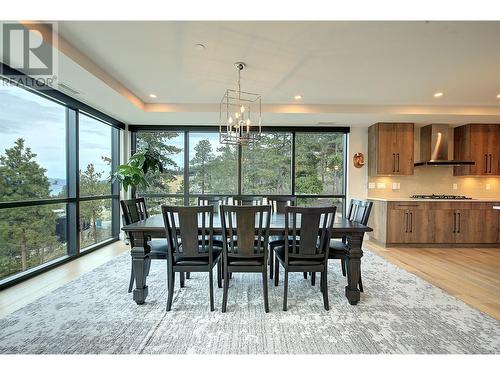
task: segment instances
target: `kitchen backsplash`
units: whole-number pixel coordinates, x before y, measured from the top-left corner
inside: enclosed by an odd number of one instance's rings
[[[500,198],[500,177],[457,177],[453,176],[453,167],[416,167],[413,176],[369,177],[368,182],[376,185],[374,189],[368,186],[368,197],[389,198],[406,198],[414,194],[445,194],[464,195],[476,198]],[[400,189],[393,189],[393,183],[400,185]],[[453,189],[453,184],[456,184],[457,190]],[[386,184],[384,188],[382,184]]]

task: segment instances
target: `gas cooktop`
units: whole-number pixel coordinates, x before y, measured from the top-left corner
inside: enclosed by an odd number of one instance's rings
[[[469,197],[461,195],[450,195],[442,194],[438,195],[434,194],[416,194],[418,195],[413,195],[409,198],[420,199],[471,199],[473,198]]]

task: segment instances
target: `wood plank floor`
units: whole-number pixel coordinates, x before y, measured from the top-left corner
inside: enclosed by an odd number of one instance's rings
[[[411,248],[395,247],[387,248],[366,240],[363,246],[391,262],[416,275],[456,297],[462,300],[471,306],[495,318],[500,321],[500,248]]]
[[[0,291],[0,318],[17,310],[63,285],[92,270],[112,259],[114,257],[126,251],[129,251],[130,247],[121,241],[117,241],[112,244],[48,271],[4,290]]]

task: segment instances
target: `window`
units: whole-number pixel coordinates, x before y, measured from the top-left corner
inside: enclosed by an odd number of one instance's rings
[[[291,153],[292,135],[289,133],[264,133],[258,143],[242,147],[242,194],[271,195],[288,195],[292,193],[291,180]]]
[[[38,91],[25,88],[14,84],[5,77],[0,77],[2,81],[0,87],[0,289],[79,255],[82,248],[96,248],[95,244],[118,238],[119,228],[118,185],[110,183],[110,171],[118,164],[119,152],[119,122],[75,100],[55,91]],[[2,64],[3,72],[9,72],[9,68]],[[83,114],[80,110],[84,110],[92,115]],[[101,115],[107,122],[99,121]],[[115,122],[112,127],[107,121]]]
[[[218,133],[189,133],[189,190],[190,194],[237,194],[237,150],[236,146],[220,145]]]

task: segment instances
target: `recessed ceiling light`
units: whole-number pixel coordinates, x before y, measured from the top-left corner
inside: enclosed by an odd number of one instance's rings
[[[153,94],[149,94],[149,97],[154,98],[152,99],[157,98],[157,95]]]
[[[302,99],[302,95],[298,94],[299,95],[295,95],[294,98],[296,100],[298,100]]]
[[[499,95],[498,93],[497,98],[500,99],[500,94]]]
[[[436,98],[442,97],[444,95],[443,92],[436,92],[433,96]]]
[[[200,51],[205,49],[207,47],[204,44],[198,43],[193,46],[198,50],[200,50]]]

